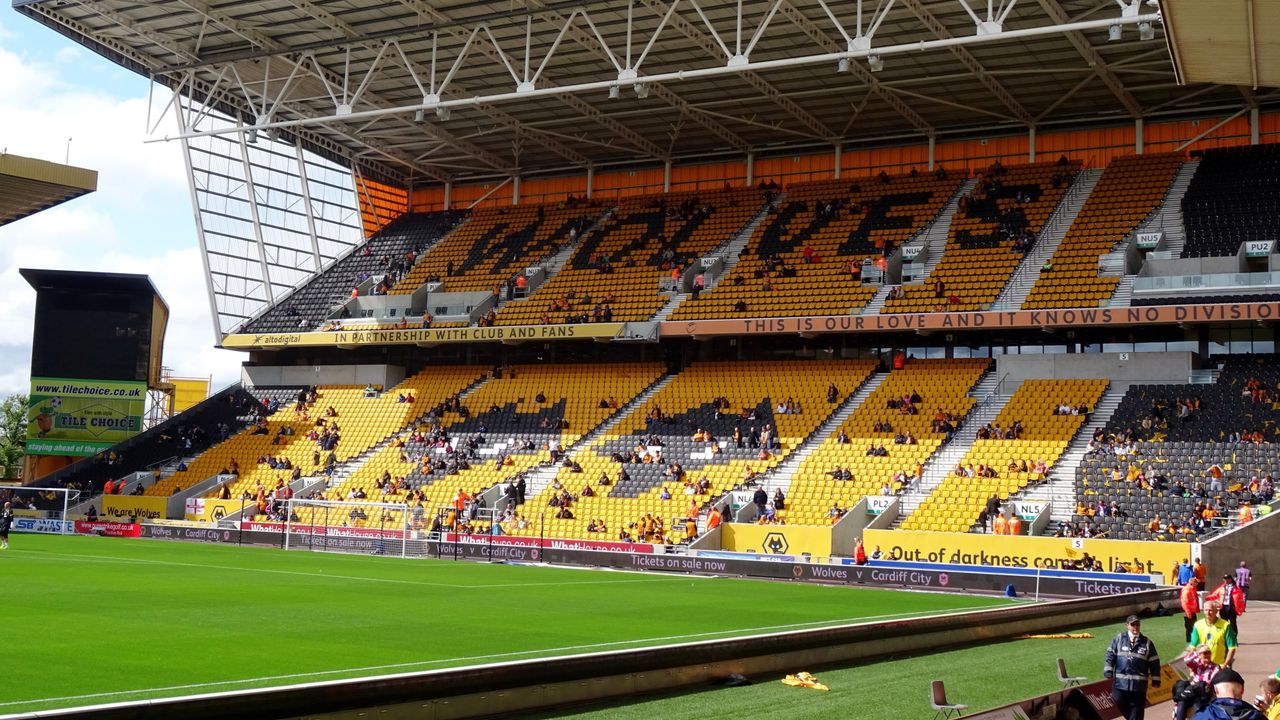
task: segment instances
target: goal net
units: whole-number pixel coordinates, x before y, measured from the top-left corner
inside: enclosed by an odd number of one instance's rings
[[[289,499],[286,510],[284,549],[289,550],[307,550],[311,551],[399,556],[421,555],[421,549],[415,549],[420,523],[415,520],[414,513],[405,503],[385,503],[361,501],[336,501]]]
[[[53,534],[73,534],[75,530],[72,520],[80,518],[83,513],[80,490],[61,488],[42,488],[7,486],[0,488],[0,504],[10,502],[14,515],[12,532],[29,532]]]

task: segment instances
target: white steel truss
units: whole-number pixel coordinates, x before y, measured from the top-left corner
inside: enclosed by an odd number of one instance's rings
[[[1159,6],[1145,0],[1074,0],[1068,13],[1057,0],[530,0],[517,5],[459,0],[224,0],[84,1],[69,3],[17,0],[17,9],[152,78],[156,87],[215,109],[237,122],[211,125],[199,113],[172,139],[274,132],[343,165],[356,165],[403,189],[426,183],[472,182],[731,157],[761,157],[855,144],[929,140],[1158,117],[1189,113],[1162,43],[1139,45],[1161,27]],[[1197,112],[1233,110],[1255,99],[1220,87],[1197,99]],[[1129,58],[1160,53],[1152,67],[1124,66]],[[146,121],[161,124],[176,101]]]
[[[925,17],[934,39],[898,44],[872,44],[885,8],[871,17],[865,27],[860,21],[854,35],[836,24],[848,47],[832,51],[829,43],[820,42],[807,53],[755,61],[749,56],[777,12],[784,14],[789,0],[777,0],[749,38],[739,26],[728,42],[696,0],[637,0],[650,9],[666,11],[645,48],[633,56],[629,43],[621,60],[600,34],[588,10],[575,10],[557,27],[541,28],[548,36],[535,39],[540,29],[528,15],[522,43],[527,52],[512,55],[488,25],[475,26],[451,57],[444,57],[433,35],[429,73],[409,62],[402,63],[413,85],[422,90],[421,100],[396,104],[375,102],[367,91],[371,81],[405,54],[399,40],[363,44],[376,53],[372,62],[358,72],[351,69],[351,46],[343,47],[341,67],[325,67],[313,51],[291,66],[287,75],[246,83],[217,63],[202,66],[207,71],[217,70],[218,83],[238,85],[244,93],[254,95],[260,109],[280,108],[284,98],[299,91],[300,75],[326,94],[317,98],[313,89],[310,100],[328,98],[328,108],[303,117],[279,118],[270,112],[241,127],[188,131],[183,137],[326,125],[387,117],[411,118],[426,113],[441,115],[457,108],[487,107],[539,97],[556,97],[592,117],[599,111],[576,104],[575,97],[629,84],[636,93],[645,93],[651,84],[675,84],[696,79],[738,76],[784,109],[818,138],[833,140],[836,134],[759,74],[765,71],[816,65],[840,66],[856,60],[885,60],[896,55],[944,49],[959,56],[1022,122],[1031,122],[1034,118],[967,53],[965,46],[1064,34],[1076,41],[1082,32],[1115,26],[1159,22],[1159,13],[1133,14],[1080,21],[1009,30],[1001,26],[1013,3],[979,21],[974,35],[956,37]],[[596,78],[563,85],[541,82],[547,66],[577,22],[585,26],[573,35],[577,42],[595,41],[591,51],[610,57],[613,67]],[[705,62],[692,68],[645,72],[649,51],[665,31],[682,33],[703,51]],[[495,73],[511,77],[510,86],[478,94],[461,94],[453,84],[457,68],[477,62],[490,62]],[[503,162],[471,147],[459,138],[443,134],[440,141],[497,169]],[[609,127],[652,156],[663,157],[663,149],[639,137],[629,137],[625,127]],[[1110,87],[1113,76],[1094,50],[1085,56]],[[682,1],[692,9],[698,24],[675,11]],[[548,45],[545,55],[534,59],[532,47]],[[1055,0],[1039,0],[1046,8],[1057,8]],[[294,4],[316,11],[311,4],[297,0]],[[920,3],[904,0],[906,4],[922,12]],[[442,76],[437,71],[443,64],[450,67]],[[444,133],[436,127],[425,132]]]

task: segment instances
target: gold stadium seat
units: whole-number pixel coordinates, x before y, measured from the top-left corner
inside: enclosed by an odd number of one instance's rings
[[[669,318],[676,321],[731,317],[774,317],[846,314],[867,304],[877,289],[853,278],[849,267],[893,250],[935,218],[952,194],[960,181],[928,175],[914,177],[903,175],[890,177],[887,183],[873,177],[828,180],[790,185],[777,211],[773,211],[758,225],[732,274],[698,299],[687,298]],[[795,274],[783,274],[769,261],[776,257]],[[879,220],[881,214],[893,223]]]
[[[1009,400],[992,424],[1007,429],[1020,420],[1024,430],[1018,439],[977,439],[958,466],[977,469],[981,466],[994,469],[996,477],[970,477],[952,472],[901,525],[902,529],[930,529],[935,524],[950,532],[967,532],[977,519],[988,497],[994,495],[1002,499],[1044,478],[1037,473],[1008,470],[1010,461],[1025,462],[1030,466],[1041,460],[1051,469],[1088,417],[1083,415],[1056,415],[1053,410],[1060,404],[1093,408],[1109,384],[1107,380],[1072,379],[1068,380],[1026,380]]]
[[[880,495],[882,487],[900,471],[911,477],[940,446],[943,436],[933,431],[933,419],[940,412],[962,418],[976,402],[966,394],[988,368],[989,361],[980,359],[920,359],[908,362],[904,369],[891,372],[837,430],[823,440],[818,449],[801,463],[792,480],[788,501],[790,507],[826,519],[832,504],[846,510],[867,495]],[[905,414],[887,407],[890,400],[913,394],[921,396],[918,415]],[[854,478],[849,481],[835,480],[830,473],[837,467],[849,467]],[[894,434],[908,432],[917,439],[914,445],[894,445]],[[889,457],[866,456],[867,447],[872,444],[885,446]],[[885,422],[893,426],[891,431],[876,431],[875,426]],[[841,432],[848,436],[849,444],[838,443]]]
[[[1012,276],[1022,258],[1014,249],[1014,240],[999,238],[1000,223],[992,217],[993,209],[1003,214],[1018,206],[1025,216],[1029,230],[1038,233],[1069,187],[1080,166],[1078,161],[1066,165],[1051,162],[1006,167],[998,173],[989,168],[985,174],[979,176],[979,184],[953,216],[942,258],[923,285],[904,285],[902,298],[886,300],[882,313],[913,313],[943,311],[972,311],[986,309],[996,298]],[[1019,204],[1015,196],[1019,191],[1030,197]],[[1000,183],[1004,190],[989,186],[984,191],[984,182]]]
[[[1181,152],[1120,157],[1111,163],[1100,178],[1068,232],[1051,258],[1053,269],[1040,275],[1023,305],[1024,309],[1076,307],[1096,307],[1111,296],[1120,277],[1099,275],[1098,263],[1101,256],[1111,251],[1159,205],[1184,159]]]

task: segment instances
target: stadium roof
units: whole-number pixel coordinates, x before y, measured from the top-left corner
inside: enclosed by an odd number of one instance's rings
[[[744,0],[734,3],[693,0],[532,0],[518,4],[464,0],[234,0],[213,4],[200,0],[86,0],[82,2],[15,0],[16,9],[157,82],[232,114],[257,131],[299,136],[310,149],[395,182],[419,184],[693,160],[825,150],[839,143],[895,144],[1040,131],[1227,113],[1280,103],[1280,95],[1227,85],[1179,86],[1155,0]],[[197,123],[188,133],[221,131]],[[1180,7],[1200,0],[1162,0]]]
[[[97,190],[97,171],[91,170],[8,154],[0,153],[0,226],[10,223],[72,199]]]
[[[1260,87],[1280,87],[1280,41],[1273,29],[1280,27],[1280,3],[1248,0],[1226,11],[1221,2],[1205,2],[1201,0],[1179,0],[1166,3],[1165,21],[1170,31],[1170,45],[1180,78],[1187,82],[1205,82],[1233,84],[1253,89]]]

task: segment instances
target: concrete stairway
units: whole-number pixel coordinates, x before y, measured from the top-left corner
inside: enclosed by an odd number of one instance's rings
[[[1080,429],[1066,450],[1053,465],[1046,477],[1046,482],[1036,487],[1013,496],[1016,500],[1047,502],[1051,504],[1052,527],[1062,521],[1069,521],[1074,511],[1076,502],[1074,484],[1077,471],[1082,462],[1093,434],[1096,430],[1105,426],[1115,412],[1129,388],[1131,383],[1113,383],[1101,397],[1088,420]]]
[[[708,291],[718,285],[720,281],[728,277],[741,259],[741,255],[749,243],[755,231],[768,215],[770,210],[776,207],[786,194],[780,194],[762,208],[741,230],[726,241],[707,253],[707,257],[726,256],[725,264],[719,275],[711,278],[709,284],[705,287],[704,292]],[[672,295],[662,308],[650,319],[653,323],[667,320],[670,316],[691,294],[679,292]]]
[[[961,422],[950,442],[944,443],[924,465],[924,475],[922,480],[901,496],[901,515],[895,522],[894,527],[900,525],[947,477],[972,446],[977,428],[994,420],[1016,390],[1021,381],[1006,381],[1002,384],[994,371],[986,374],[968,394],[979,402]]]
[[[781,193],[769,203],[736,235],[723,245],[718,247],[709,254],[713,256],[723,254],[726,258],[726,264],[719,277],[714,279],[707,289],[715,286],[721,279],[729,277],[732,271],[740,261],[742,253],[746,248],[759,225],[767,218],[771,210],[777,208],[786,197],[786,193]]]
[[[1144,223],[1139,226],[1135,233],[1164,232],[1166,237],[1166,251],[1170,252],[1172,257],[1180,257],[1185,243],[1185,231],[1182,215],[1182,201],[1199,164],[1198,160],[1183,163],[1176,174],[1161,204]]]
[[[878,372],[871,376],[824,421],[799,448],[795,450],[781,463],[759,480],[770,492],[779,487],[788,492],[795,473],[802,463],[816,451],[866,400],[882,383],[889,376],[889,372]]]
[[[1134,284],[1136,277],[1135,275],[1127,275],[1122,278],[1111,296],[1107,301],[1106,305],[1109,307],[1124,307],[1129,306],[1131,302]]]
[[[960,198],[969,194],[977,184],[977,178],[971,178],[964,181],[945,205],[943,210],[927,228],[920,235],[928,249],[928,259],[925,264],[924,279],[929,277],[943,257],[951,223],[958,209]]]
[[[664,374],[652,383],[633,399],[621,405],[609,418],[571,445],[564,448],[564,453],[571,456],[577,451],[591,447],[601,440],[605,434],[618,425],[623,418],[646,404],[675,378],[676,374]],[[526,502],[538,495],[553,481],[559,472],[560,466],[545,463],[530,470],[526,478]]]
[[[1079,172],[1072,184],[1040,230],[1035,244],[1019,264],[1012,276],[992,305],[991,310],[1012,310],[1020,308],[1038,279],[1041,268],[1057,249],[1081,210],[1103,173],[1104,169],[1092,169]]]
[[[859,314],[866,315],[874,315],[879,314],[887,299],[888,294],[891,289],[891,286],[886,285],[879,288],[876,293],[868,303],[859,312]]]
[[[667,320],[670,316],[691,294],[683,292],[679,292],[672,295],[659,311],[651,318],[650,322],[661,322]]]

